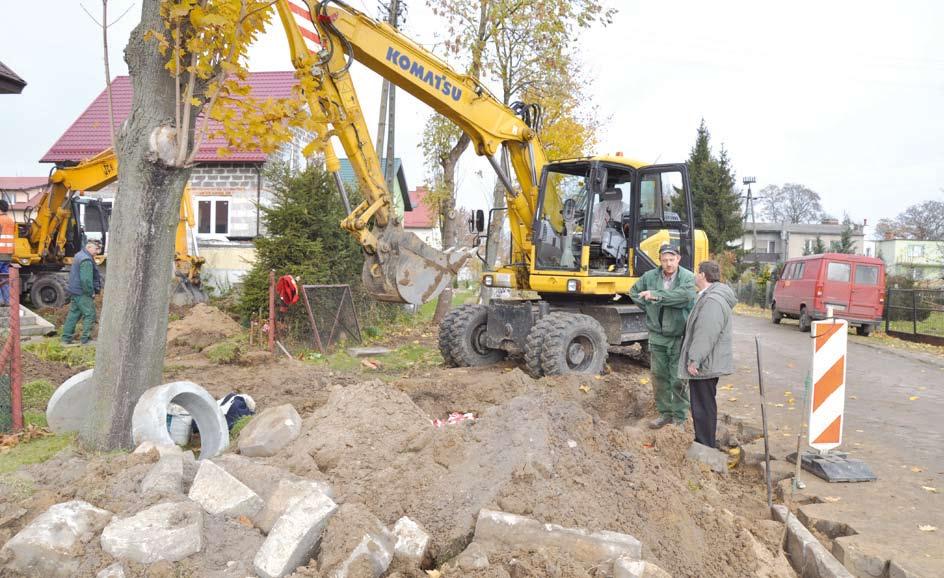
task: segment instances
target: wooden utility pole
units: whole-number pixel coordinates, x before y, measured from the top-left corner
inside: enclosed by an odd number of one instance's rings
[[[393,193],[393,185],[395,177],[394,171],[395,111],[395,98],[396,90],[390,81],[384,79],[382,87],[380,110],[376,143],[376,151],[378,155],[384,155],[384,165],[383,169],[385,181],[389,192]],[[388,22],[395,30],[398,25],[398,17],[400,9],[400,0],[390,0],[388,11]],[[385,136],[386,138],[386,150],[384,153]]]

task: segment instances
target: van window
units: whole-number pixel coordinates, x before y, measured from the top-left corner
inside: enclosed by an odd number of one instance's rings
[[[850,279],[851,265],[846,263],[829,262],[827,269],[827,281],[848,282]]]
[[[785,267],[782,275],[782,279],[787,280],[792,279],[792,274],[794,267],[794,263],[788,263]]]
[[[797,263],[797,267],[795,272],[795,276],[794,278],[798,279],[802,279],[803,277],[805,266],[805,262]]]
[[[878,285],[878,278],[879,270],[878,266],[872,266],[857,264],[855,274],[855,283],[862,285]]]

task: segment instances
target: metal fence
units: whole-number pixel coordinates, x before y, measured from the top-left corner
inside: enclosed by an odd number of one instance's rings
[[[944,290],[916,289],[889,289],[886,299],[885,315],[886,319],[886,333],[900,338],[939,345],[944,345]]]
[[[773,289],[775,284],[774,280],[764,283],[753,281],[744,282],[740,281],[729,285],[735,292],[739,303],[768,309],[772,301]]]

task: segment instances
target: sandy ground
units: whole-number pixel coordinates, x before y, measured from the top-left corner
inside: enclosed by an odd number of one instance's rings
[[[565,526],[630,533],[644,544],[644,556],[675,576],[794,576],[779,548],[784,526],[768,519],[764,484],[757,469],[737,469],[723,477],[683,458],[692,439],[691,424],[653,432],[643,427],[653,405],[648,371],[634,356],[612,355],[607,375],[532,379],[510,362],[485,369],[454,369],[423,365],[391,375],[369,369],[346,372],[331,371],[324,365],[253,353],[239,365],[217,365],[195,351],[210,330],[224,329],[218,339],[230,338],[239,329],[203,321],[174,334],[166,365],[168,379],[191,379],[218,397],[232,391],[251,394],[261,408],[292,402],[304,420],[302,435],[277,455],[257,461],[273,472],[328,481],[340,503],[360,504],[389,526],[404,514],[421,523],[432,534],[434,561],[449,576],[465,575],[449,564],[471,541],[476,515],[481,508],[498,509]],[[28,513],[0,530],[2,541],[52,504],[78,497],[123,516],[142,510],[157,499],[141,497],[138,488],[154,457],[125,454],[93,455],[69,448],[50,461],[25,468],[16,474],[17,483],[0,485],[2,508],[25,508]],[[207,548],[179,564],[146,568],[130,564],[131,575],[245,576],[263,536],[258,530],[231,520],[206,516]],[[492,555],[492,566],[478,576],[597,576],[601,573],[558,552],[506,551]],[[88,545],[81,571],[89,577],[111,562],[94,540]],[[430,421],[455,411],[475,413],[477,420],[436,428]],[[315,562],[300,574],[319,576]],[[49,372],[52,368],[36,366],[34,372]],[[432,347],[433,337],[420,341]]]

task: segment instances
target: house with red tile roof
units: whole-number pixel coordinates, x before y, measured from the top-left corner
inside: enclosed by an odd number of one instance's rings
[[[15,221],[22,223],[26,222],[26,212],[34,208],[40,197],[45,190],[48,183],[48,177],[0,177],[0,196],[10,204]]]
[[[256,257],[252,238],[264,232],[259,207],[272,202],[272,188],[262,173],[267,162],[282,161],[301,171],[307,163],[301,152],[311,137],[302,131],[297,131],[295,138],[276,153],[232,150],[225,156],[218,151],[227,147],[223,138],[205,138],[195,158],[196,162],[189,183],[197,222],[196,233],[200,255],[208,259],[204,269],[217,286],[227,286],[238,282]],[[79,162],[110,147],[107,94],[104,89],[52,146],[39,162],[58,164]],[[293,71],[251,72],[247,80],[252,96],[260,99],[289,97],[296,82]],[[133,91],[129,76],[119,76],[112,82],[111,91],[116,127],[120,125],[131,113]],[[121,201],[116,183],[96,192],[89,192],[86,196],[101,198],[106,204]],[[210,121],[210,133],[216,121]]]
[[[429,191],[425,186],[419,186],[414,190],[409,192],[410,201],[412,206],[412,210],[404,213],[403,225],[405,230],[413,232],[429,245],[437,249],[442,249],[442,237],[440,227],[435,214],[424,201]]]

